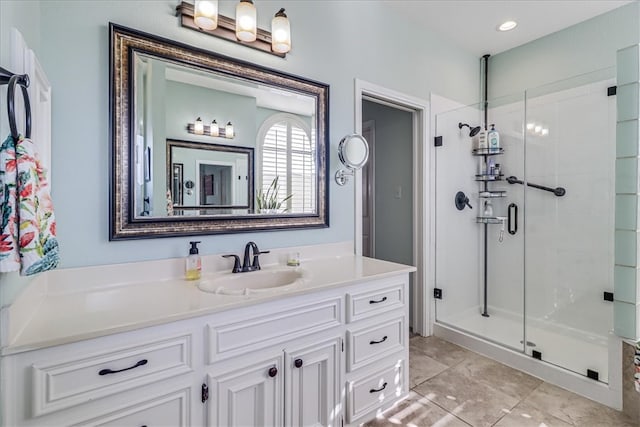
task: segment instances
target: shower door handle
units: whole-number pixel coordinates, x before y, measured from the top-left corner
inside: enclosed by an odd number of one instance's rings
[[[517,233],[518,225],[518,208],[515,203],[511,203],[508,207],[507,226],[509,234],[514,235]]]

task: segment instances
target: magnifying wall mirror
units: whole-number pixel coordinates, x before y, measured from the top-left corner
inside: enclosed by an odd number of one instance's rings
[[[346,184],[349,176],[353,176],[355,171],[361,169],[367,162],[369,155],[369,149],[367,141],[362,135],[356,134],[352,134],[344,137],[340,142],[338,148],[338,156],[340,161],[348,170],[341,169],[336,172],[335,177],[337,184],[342,186]]]

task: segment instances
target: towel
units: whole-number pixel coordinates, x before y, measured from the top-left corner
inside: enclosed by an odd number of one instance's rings
[[[20,275],[31,275],[55,268],[59,261],[59,251],[56,236],[56,226],[52,202],[49,193],[44,171],[37,156],[33,142],[29,139],[20,137],[17,142],[10,135],[0,146],[0,229],[0,272],[20,271]]]

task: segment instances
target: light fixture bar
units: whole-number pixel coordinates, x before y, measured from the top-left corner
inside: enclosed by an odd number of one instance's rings
[[[194,123],[188,123],[187,128],[188,133],[204,136],[224,138],[229,139],[233,139],[235,136],[235,130],[227,137],[225,126],[220,126],[218,132],[218,136],[212,136],[210,133],[210,126],[205,124],[203,127],[203,132],[201,133],[196,132]],[[233,130],[233,126],[231,129]]]
[[[197,26],[194,21],[194,5],[183,1],[176,8],[176,13],[180,18],[181,26],[186,28],[230,41],[274,55],[282,58],[286,57],[286,53],[280,53],[272,51],[272,33],[266,30],[258,28],[257,33],[256,40],[252,42],[244,42],[237,39],[235,31],[236,27],[236,23],[235,19],[222,15],[218,15],[218,25],[216,29],[212,30],[205,30]]]

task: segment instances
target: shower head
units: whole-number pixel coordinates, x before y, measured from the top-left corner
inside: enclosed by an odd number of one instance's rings
[[[481,129],[481,126],[472,127],[469,125],[465,123],[459,122],[458,126],[460,130],[461,129],[464,127],[466,127],[470,129],[469,137],[473,137],[479,133]]]

